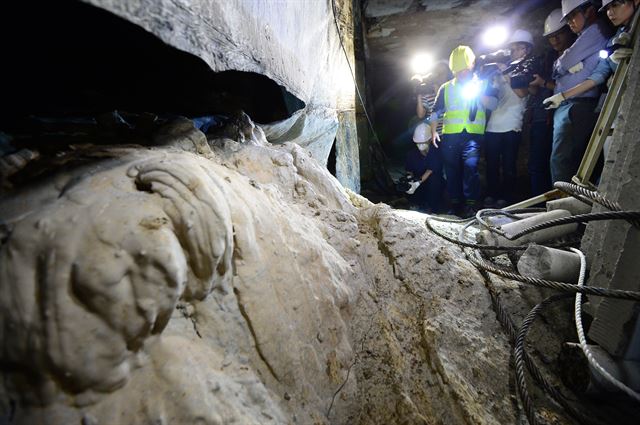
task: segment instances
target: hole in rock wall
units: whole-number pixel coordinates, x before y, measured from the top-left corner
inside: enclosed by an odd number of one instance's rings
[[[331,148],[327,162],[327,168],[330,173],[334,176],[336,176],[336,162],[337,160],[336,155],[336,151],[337,139],[334,139],[334,141]]]
[[[114,110],[163,116],[180,115],[190,117],[218,115],[226,116],[243,109],[255,122],[266,123],[287,118],[295,111],[304,107],[304,103],[267,77],[256,73],[233,71],[215,73],[200,58],[169,46],[145,30],[104,10],[76,1],[65,0],[52,2],[3,2],[0,8],[0,31],[3,71],[0,81],[1,104],[0,131],[11,134],[33,127],[33,123],[60,119],[96,117]]]

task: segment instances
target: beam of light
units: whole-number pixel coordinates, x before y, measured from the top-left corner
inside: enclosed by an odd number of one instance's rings
[[[507,40],[509,35],[506,27],[502,26],[495,26],[489,28],[483,33],[482,37],[482,41],[487,47],[494,48],[504,45]]]
[[[411,63],[412,72],[415,74],[423,75],[428,73],[434,65],[433,57],[430,55],[425,53],[421,53],[416,55],[412,58]]]
[[[607,59],[609,57],[609,53],[608,50],[604,49],[599,51],[599,57],[602,59]]]
[[[474,78],[474,79],[465,84],[462,89],[462,94],[464,98],[468,100],[472,100],[478,97],[481,91],[481,82]]]

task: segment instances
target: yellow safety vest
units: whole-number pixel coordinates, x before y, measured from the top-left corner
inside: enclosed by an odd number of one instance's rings
[[[464,131],[473,134],[485,134],[486,118],[485,109],[477,99],[469,100],[464,99],[462,92],[463,85],[454,79],[444,83],[444,93],[445,111],[443,115],[443,134],[458,134]],[[477,102],[477,111],[474,122],[469,118],[472,102]]]

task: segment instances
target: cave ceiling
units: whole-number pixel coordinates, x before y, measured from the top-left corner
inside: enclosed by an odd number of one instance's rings
[[[501,22],[512,28],[520,27],[529,30],[537,39],[540,48],[546,46],[540,35],[544,19],[550,10],[559,6],[560,1],[539,0],[370,0],[365,2],[364,12],[367,23],[367,40],[369,51],[369,59],[393,67],[404,66],[416,52],[429,52],[437,59],[444,59],[454,47],[460,44],[468,44],[481,53],[484,47],[479,43],[479,38],[485,28]]]

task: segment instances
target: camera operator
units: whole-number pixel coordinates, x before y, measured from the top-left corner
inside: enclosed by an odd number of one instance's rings
[[[431,132],[429,124],[425,123],[420,123],[415,129],[413,137],[414,146],[407,152],[405,164],[405,168],[408,175],[411,175],[410,188],[407,192],[410,196],[410,202],[417,205],[419,209],[427,213],[438,213],[440,209],[440,204],[443,186],[442,167],[442,162],[439,150],[430,148]]]
[[[509,203],[516,200],[515,186],[517,171],[517,155],[522,136],[523,117],[527,100],[529,84],[534,78],[536,64],[531,54],[533,46],[533,38],[529,32],[518,29],[513,34],[508,41],[511,62],[509,64],[499,63],[497,65],[501,72],[494,74],[492,82],[498,93],[498,107],[493,110],[487,125],[486,134],[487,196],[484,201],[485,208],[503,208]]]
[[[528,169],[530,178],[531,196],[540,195],[552,189],[551,180],[550,161],[553,139],[553,111],[547,110],[543,104],[543,100],[553,95],[555,83],[552,78],[553,64],[558,57],[574,42],[575,36],[562,19],[562,10],[558,7],[548,15],[544,23],[543,37],[548,41],[550,48],[540,59],[540,73],[534,75],[535,79],[530,83],[529,90],[530,94],[524,121],[530,124],[530,136]]]
[[[445,82],[449,80],[453,77],[447,63],[439,60],[435,65],[433,72],[416,88],[416,96],[417,100],[416,109],[416,113],[419,119],[423,119],[431,114],[438,89]],[[439,133],[441,130],[441,122],[438,128]]]

